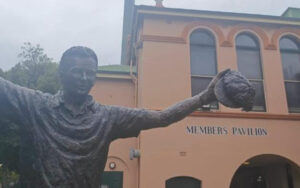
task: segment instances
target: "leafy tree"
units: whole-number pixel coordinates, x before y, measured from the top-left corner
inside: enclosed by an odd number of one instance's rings
[[[52,93],[56,93],[60,87],[59,78],[57,73],[58,65],[57,63],[53,62],[53,60],[46,55],[40,45],[33,46],[31,43],[27,42],[21,48],[21,52],[18,56],[20,62],[6,72],[0,69],[0,76],[6,79],[11,81],[16,84],[33,89],[37,89],[45,92]],[[20,145],[19,130],[19,126],[7,120],[0,119],[0,164],[2,164],[2,167],[0,167],[0,183],[2,177],[2,183],[4,176],[11,181],[15,181],[18,177],[15,172],[19,172],[19,151]]]
[[[33,89],[37,89],[43,91],[43,92],[56,93],[60,87],[58,74],[57,73],[58,64],[53,62],[53,60],[46,55],[40,45],[33,46],[28,42],[21,47],[22,52],[18,56],[20,60],[19,63],[6,73],[6,79],[7,79],[17,84]]]

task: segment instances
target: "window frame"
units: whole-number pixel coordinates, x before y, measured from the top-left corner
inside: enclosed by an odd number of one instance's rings
[[[290,108],[289,103],[288,93],[287,86],[285,85],[295,83],[297,84],[300,84],[300,78],[299,80],[295,80],[287,79],[285,77],[284,67],[284,63],[282,54],[298,54],[299,56],[299,64],[300,62],[300,39],[292,35],[286,34],[288,35],[283,35],[279,38],[278,45],[279,43],[279,48],[281,60],[282,69],[284,84],[286,97],[288,110],[289,113],[300,113],[300,107],[298,108],[291,107]],[[281,48],[280,41],[283,39],[288,39],[298,47],[298,49],[291,49]]]
[[[265,91],[265,84],[264,80],[262,55],[260,42],[259,37],[258,37],[254,34],[252,32],[246,31],[242,31],[237,34],[235,38],[235,44],[236,58],[238,70],[240,71],[239,66],[238,56],[239,56],[238,52],[241,51],[253,51],[258,53],[259,64],[261,72],[261,78],[247,78],[251,84],[251,82],[261,83],[262,85],[263,91],[262,89],[263,95],[264,106],[253,106],[252,110],[250,111],[257,112],[267,112],[266,98]],[[245,35],[252,39],[256,46],[247,46],[239,45],[238,42],[238,37],[242,36],[240,35]]]

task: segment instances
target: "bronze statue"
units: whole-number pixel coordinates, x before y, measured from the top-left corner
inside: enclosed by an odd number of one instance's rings
[[[209,85],[207,89],[195,96],[178,103],[162,111],[155,111],[103,105],[95,102],[92,97],[88,94],[95,82],[98,63],[97,56],[91,49],[84,47],[73,47],[64,52],[60,62],[59,73],[63,87],[63,90],[54,95],[47,94],[18,86],[10,82],[0,78],[0,110],[1,118],[7,118],[16,122],[21,125],[21,149],[20,153],[21,171],[21,181],[22,187],[29,188],[59,187],[66,188],[98,188],[101,183],[101,177],[107,160],[107,156],[110,143],[118,138],[137,137],[140,131],[157,127],[163,127],[180,120],[201,106],[216,100],[215,91],[215,84],[231,71],[227,70],[218,74]],[[218,87],[218,93],[222,93],[222,82]],[[239,107],[244,104],[232,106]]]

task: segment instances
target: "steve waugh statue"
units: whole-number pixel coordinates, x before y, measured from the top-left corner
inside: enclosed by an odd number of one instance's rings
[[[221,72],[212,80],[207,89],[195,96],[178,103],[162,111],[155,111],[143,109],[137,109],[114,106],[103,105],[95,102],[89,92],[95,83],[98,60],[94,51],[86,47],[78,46],[71,48],[64,52],[60,60],[59,73],[63,89],[56,94],[52,95],[21,87],[10,82],[0,78],[0,110],[1,118],[17,122],[21,127],[21,151],[20,155],[21,171],[21,186],[27,188],[55,187],[70,188],[98,188],[101,183],[101,178],[106,162],[110,143],[119,138],[136,137],[143,130],[159,127],[164,127],[182,119],[201,106],[218,100],[224,105],[237,108],[241,107],[246,111],[251,109],[255,92],[253,88],[247,80],[237,72],[228,70]]]

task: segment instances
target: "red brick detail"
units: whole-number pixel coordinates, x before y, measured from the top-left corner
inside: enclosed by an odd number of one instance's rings
[[[229,43],[234,44],[235,42],[235,38],[236,34],[242,31],[249,31],[255,33],[261,40],[263,44],[264,48],[265,49],[270,50],[274,50],[274,46],[271,45],[269,41],[270,41],[269,38],[265,32],[261,27],[255,25],[247,24],[241,24],[234,26],[230,32],[228,33],[227,40]]]
[[[278,46],[280,38],[284,35],[292,35],[297,37],[298,38],[298,42],[300,42],[300,29],[285,27],[283,27],[279,29],[274,32],[271,39],[271,45],[274,46],[275,49],[278,49]]]
[[[207,29],[212,31],[216,36],[215,36],[218,41],[218,42],[220,46],[230,46],[230,44],[225,41],[224,33],[223,32],[220,27],[216,24],[208,22],[202,21],[194,21],[196,22],[192,22],[187,25],[186,26],[183,31],[181,35],[182,37],[186,42],[189,41],[189,37],[192,31],[199,28]]]

